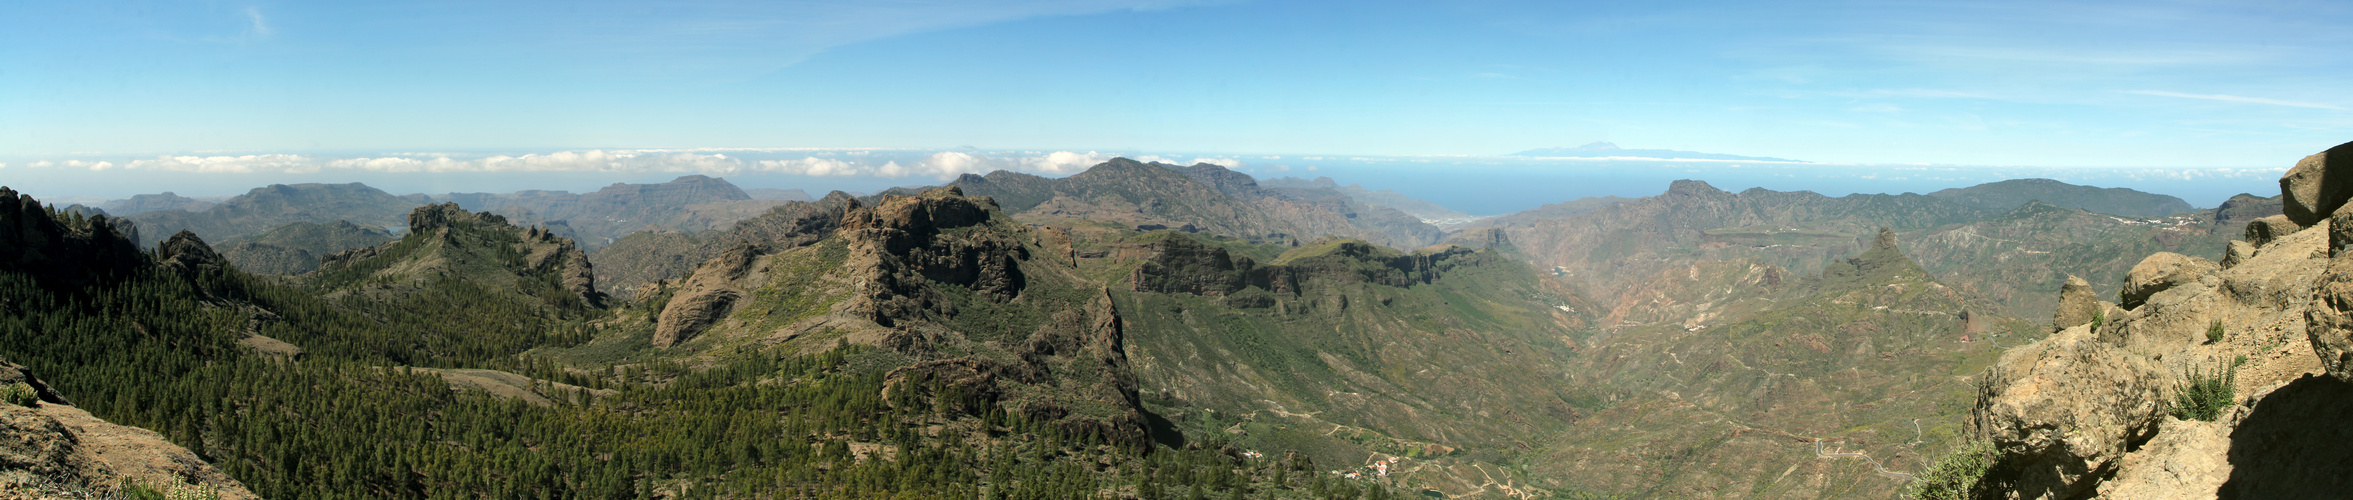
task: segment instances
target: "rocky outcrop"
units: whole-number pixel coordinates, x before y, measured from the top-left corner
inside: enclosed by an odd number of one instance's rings
[[[1019,262],[1028,259],[1028,250],[1020,242],[996,231],[948,231],[986,224],[997,207],[988,197],[965,197],[958,187],[931,190],[918,197],[885,195],[872,206],[849,211],[843,217],[839,234],[848,242],[849,255],[846,267],[855,271],[852,280],[857,289],[848,307],[849,312],[884,326],[894,326],[902,319],[954,313],[953,304],[925,282],[935,282],[963,286],[992,301],[1003,302],[1016,298],[1027,282]]]
[[[73,287],[125,276],[147,262],[147,256],[131,241],[137,236],[127,232],[104,215],[58,217],[48,206],[5,187],[0,187],[0,269],[27,273],[48,286]]]
[[[157,254],[161,260],[159,264],[164,268],[180,274],[192,276],[197,273],[215,271],[227,267],[227,260],[215,251],[193,232],[183,230],[170,237],[159,245]]]
[[[2301,230],[2303,226],[2291,220],[2285,215],[2274,215],[2257,219],[2248,223],[2244,230],[2244,240],[2259,248],[2277,239]]]
[[[211,492],[223,499],[249,499],[258,498],[237,481],[185,449],[166,441],[161,435],[150,431],[108,423],[69,405],[20,365],[0,361],[0,386],[23,383],[41,388],[42,400],[28,407],[0,401],[0,500],[63,498],[118,498],[128,485],[139,485],[156,492],[184,494]]]
[[[2256,246],[2246,241],[2240,240],[2234,240],[2227,244],[2224,256],[2218,264],[2221,268],[2226,269],[2233,267],[2252,258],[2256,251]]]
[[[2051,326],[2054,332],[2091,323],[2103,310],[2089,283],[2078,277],[2069,275],[2061,288],[2059,304]]]
[[[739,282],[749,276],[766,251],[764,246],[744,244],[728,250],[719,257],[706,262],[691,276],[684,281],[661,310],[652,342],[655,347],[671,347],[703,333],[727,317],[747,294]]]
[[[2309,226],[2337,211],[2349,198],[2353,198],[2353,141],[2309,156],[2301,160],[2282,177],[2279,182],[2283,196],[2283,212],[2291,221],[2303,226]]]
[[[2132,309],[2147,301],[2150,296],[2189,282],[2194,282],[2211,275],[2220,268],[2211,261],[2169,252],[2160,252],[2146,258],[2128,273],[2119,305],[2127,309]]]
[[[2004,457],[2003,467],[2017,475],[2015,486],[2024,498],[2073,498],[2091,490],[2099,477],[2112,473],[2127,449],[2150,438],[2163,414],[2163,373],[2155,364],[2099,341],[2087,326],[2077,326],[2035,343],[2009,351],[1983,375],[1974,416]]]
[[[1974,425],[1999,448],[1992,479],[2003,482],[2009,498],[2217,498],[2303,498],[2332,496],[2343,487],[2312,484],[2353,484],[2353,461],[2334,443],[2344,442],[2342,420],[2353,413],[2352,355],[2353,305],[2353,258],[2330,256],[2340,218],[2295,220],[2273,216],[2249,225],[2248,242],[2233,242],[2225,267],[2170,253],[2153,254],[2131,270],[2123,296],[2128,310],[2113,310],[2097,332],[2081,325],[2009,352],[1983,374]],[[2181,420],[2191,414],[2171,412],[2188,381],[2220,372],[2232,388],[2210,421]],[[2307,211],[2325,208],[2328,193],[2353,193],[2319,184],[2326,175],[2310,160],[2282,181],[2284,197],[2305,203]],[[2353,176],[2336,176],[2332,182],[2353,183]]]

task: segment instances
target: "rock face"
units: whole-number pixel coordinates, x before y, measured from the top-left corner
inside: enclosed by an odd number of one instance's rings
[[[1019,263],[1029,257],[1025,246],[994,231],[967,231],[960,235],[942,234],[949,230],[987,223],[996,207],[992,199],[964,197],[960,189],[952,186],[913,197],[887,196],[871,207],[845,213],[840,232],[849,243],[849,267],[862,274],[852,279],[863,284],[849,306],[850,312],[891,327],[900,319],[930,313],[946,314],[954,312],[947,299],[923,283],[927,281],[963,286],[995,302],[1012,300],[1024,288],[1026,277]]]
[[[694,275],[685,280],[662,310],[652,342],[655,347],[670,347],[700,334],[728,316],[746,295],[737,282],[746,278],[765,251],[761,246],[745,244],[731,249],[717,258],[703,264]]]
[[[2220,267],[2210,261],[2168,252],[2163,252],[2150,256],[2132,268],[2128,274],[2119,305],[2129,310],[2145,302],[2150,296],[2187,282],[2193,282],[2214,273]]]
[[[42,400],[30,408],[0,401],[0,499],[91,498],[118,498],[126,484],[138,484],[163,493],[213,491],[222,499],[258,499],[238,482],[185,449],[172,444],[155,432],[108,423],[70,406],[20,366],[0,360],[0,384],[25,383],[41,388]]]
[[[2096,486],[2095,478],[2112,473],[2129,447],[2149,439],[2162,415],[2163,372],[2152,363],[2100,342],[2088,327],[2078,325],[2039,342],[2009,351],[1984,376],[1974,416],[2006,459],[2005,468],[2015,471],[2017,491],[2025,498],[2074,498]]]
[[[2057,331],[2088,324],[2103,310],[2089,283],[2078,277],[2069,275],[2061,289],[2059,305],[2054,315],[2052,326],[2053,331]]]
[[[2349,198],[2353,198],[2353,143],[2346,143],[2302,159],[2279,180],[2284,200],[2283,213],[2298,225],[2309,226],[2337,211]]]

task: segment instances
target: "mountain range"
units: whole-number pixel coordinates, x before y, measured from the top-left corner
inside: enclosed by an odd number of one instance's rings
[[[0,357],[40,375],[41,389],[100,419],[154,430],[170,447],[207,465],[160,486],[290,496],[833,497],[837,496],[1387,498],[1887,497],[1940,481],[1950,451],[1992,436],[1996,467],[1977,476],[2062,494],[2144,484],[2074,470],[2155,474],[2131,457],[2186,457],[2183,447],[2121,433],[2114,451],[2051,448],[2025,399],[2080,369],[2035,364],[2028,353],[2069,353],[2154,380],[2220,355],[2245,355],[2266,384],[2286,383],[2312,352],[2277,348],[2290,312],[2325,258],[2329,207],[2291,188],[2278,197],[2239,196],[2212,210],[2173,210],[2180,199],[2028,180],[1922,194],[1828,196],[1677,181],[1657,197],[1584,199],[1439,230],[1426,203],[1325,179],[1265,181],[1209,163],[1184,166],[1116,159],[1062,179],[1003,172],[864,196],[835,192],[811,201],[760,200],[722,180],[695,176],[580,195],[556,192],[394,196],[358,185],[271,186],[199,211],[163,209],[122,218],[46,207],[10,191],[1,211]],[[55,477],[70,494],[126,494],[104,471]],[[2141,433],[2157,424],[2101,406],[2065,414],[2121,422]],[[2212,353],[2180,349],[2211,321],[2226,332]],[[1,430],[48,440],[69,432],[31,420]],[[2269,306],[2224,311],[2213,293]],[[98,471],[58,454],[55,471]]]

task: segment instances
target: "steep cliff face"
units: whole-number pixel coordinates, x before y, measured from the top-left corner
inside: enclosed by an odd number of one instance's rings
[[[2308,159],[2281,180],[2290,209],[2278,224],[2249,224],[2249,242],[2235,242],[2226,266],[2166,252],[2143,259],[2127,276],[2121,308],[2105,308],[2104,320],[2069,326],[2052,337],[2009,352],[1984,374],[1973,418],[1980,434],[1994,446],[1993,466],[1977,487],[1979,496],[2017,498],[2313,498],[2337,496],[2353,484],[2353,457],[2337,446],[2353,436],[2341,423],[2353,416],[2353,385],[2347,384],[2342,356],[2353,321],[2346,320],[2349,259],[2332,250],[2338,220],[2314,214],[2331,206],[2329,194],[2353,191],[2314,183],[2353,183],[2353,177],[2326,175],[2327,152]],[[2061,317],[2083,316],[2063,309]]]

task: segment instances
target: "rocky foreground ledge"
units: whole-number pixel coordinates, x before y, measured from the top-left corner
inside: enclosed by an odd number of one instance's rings
[[[71,405],[64,396],[50,389],[22,366],[0,361],[0,392],[10,396],[0,400],[0,500],[74,498],[123,498],[134,488],[185,498],[258,499],[247,488],[185,448],[172,444],[157,432],[109,423]]]
[[[2286,213],[2249,224],[2245,240],[2232,242],[2222,263],[2170,253],[2153,254],[2131,270],[2116,305],[2096,300],[2086,286],[2065,286],[2051,337],[2010,351],[1983,374],[1972,425],[1991,446],[1990,467],[1956,487],[1978,498],[2341,498],[2353,489],[2353,208],[2353,142],[2304,159],[2281,180]]]

